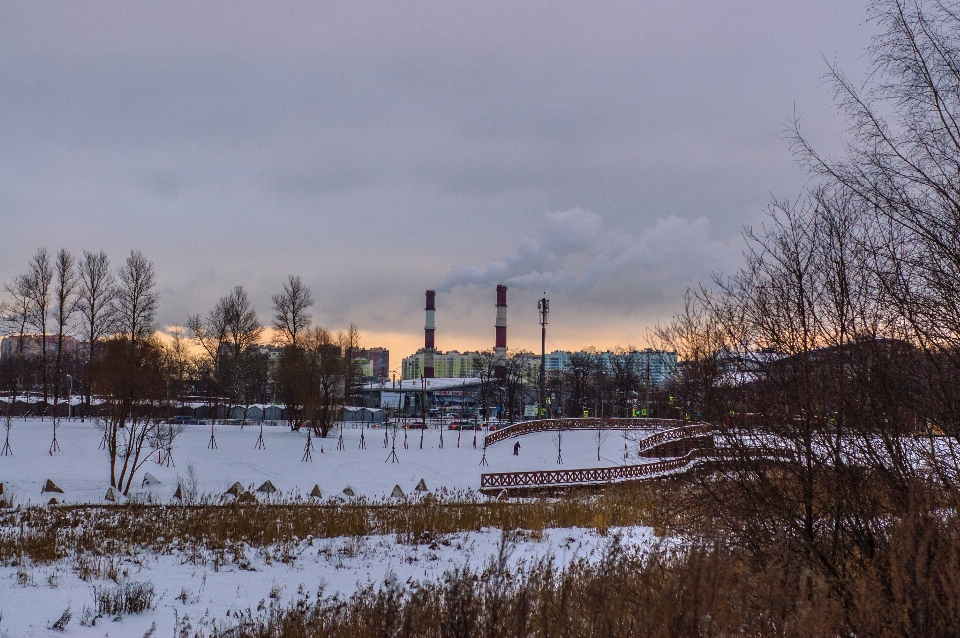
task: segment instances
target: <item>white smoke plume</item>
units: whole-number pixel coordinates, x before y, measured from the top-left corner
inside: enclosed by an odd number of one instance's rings
[[[658,219],[654,225],[637,234],[621,229],[606,227],[601,216],[576,208],[568,211],[544,213],[539,235],[521,240],[514,251],[481,267],[462,265],[453,268],[437,289],[448,292],[457,286],[475,285],[481,287],[500,283],[522,290],[543,290],[566,293],[573,297],[585,295],[601,282],[616,280],[626,273],[643,278],[656,277],[662,288],[684,288],[708,279],[712,272],[723,270],[735,264],[740,251],[729,243],[711,239],[709,221],[704,217],[691,221],[674,216]]]

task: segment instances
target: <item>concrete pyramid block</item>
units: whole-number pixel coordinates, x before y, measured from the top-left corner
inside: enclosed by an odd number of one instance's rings
[[[417,484],[415,488],[415,491],[424,492],[429,491],[426,485],[425,480],[426,479],[421,478],[421,479]]]
[[[160,485],[162,482],[149,472],[148,472],[144,474],[142,481],[141,487],[148,486]]]
[[[348,485],[343,490],[343,494],[344,494],[351,497],[357,496],[356,495],[352,487]]]
[[[179,483],[173,497],[175,498],[182,501],[184,497],[182,487]]]
[[[104,500],[116,503],[121,500],[121,495],[119,491],[114,487],[112,486],[108,488],[104,497]]]
[[[267,480],[259,487],[255,491],[266,494],[272,494],[278,491],[276,487],[272,483],[270,480]]]
[[[235,497],[239,497],[239,495],[245,492],[243,485],[239,482],[235,482],[225,493],[225,495],[231,495]]]
[[[45,484],[40,493],[52,492],[59,493],[64,493],[64,491],[55,484],[51,479],[47,479]]]
[[[57,499],[56,498],[52,498],[48,501],[48,505],[57,505],[58,503]]]
[[[320,489],[318,484],[315,484],[309,495],[310,497],[317,498],[323,498],[322,495],[321,489]]]
[[[391,493],[391,498],[404,498],[406,496],[402,490],[399,485],[395,485]]]

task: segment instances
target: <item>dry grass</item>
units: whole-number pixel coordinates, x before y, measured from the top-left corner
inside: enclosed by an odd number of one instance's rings
[[[449,637],[478,638],[570,636],[649,637],[692,637],[823,638],[843,636],[946,638],[960,635],[960,526],[956,520],[929,520],[895,523],[886,538],[893,551],[877,557],[872,570],[851,575],[842,596],[830,577],[810,570],[804,556],[779,548],[761,565],[746,551],[718,543],[663,546],[645,550],[623,550],[612,537],[602,560],[592,563],[583,559],[560,570],[548,558],[534,565],[509,568],[509,544],[479,572],[461,568],[435,581],[400,583],[394,580],[360,590],[349,598],[301,595],[291,603],[273,602],[264,607],[242,611],[226,619],[202,621],[197,627],[181,625],[179,636],[222,638],[300,638]]]
[[[640,552],[622,550],[614,540],[600,563],[578,562],[560,570],[549,560],[511,570],[502,555],[479,573],[461,569],[427,584],[387,582],[345,599],[300,595],[292,604],[273,598],[262,608],[191,626],[185,618],[176,635],[232,638],[342,636],[485,636],[836,636],[845,635],[943,637],[960,635],[960,517],[954,504],[920,505],[906,514],[873,518],[875,544],[872,554],[842,554],[834,572],[818,569],[806,550],[782,537],[755,550],[731,525],[735,512],[718,518],[697,483],[670,480],[608,489],[598,493],[515,501],[489,501],[463,494],[446,494],[418,501],[309,504],[295,501],[264,504],[142,505],[28,508],[0,513],[0,559],[19,566],[24,580],[31,580],[30,565],[67,557],[81,578],[128,582],[119,566],[142,550],[180,553],[186,560],[231,562],[243,569],[247,548],[259,548],[273,560],[285,560],[297,543],[310,538],[345,537],[345,552],[371,534],[396,534],[402,543],[435,542],[445,533],[482,529],[528,530],[524,535],[533,538],[549,527],[584,527],[604,531],[615,526],[649,525],[684,542]]]
[[[603,531],[612,526],[651,525],[662,529],[673,516],[662,506],[679,487],[669,482],[611,488],[606,492],[516,501],[497,501],[462,493],[441,493],[436,497],[392,503],[362,501],[346,504],[329,501],[318,505],[295,501],[260,504],[145,505],[32,507],[0,513],[0,562],[9,564],[27,557],[38,564],[70,556],[92,557],[130,554],[138,550],[193,552],[206,551],[237,552],[238,546],[267,547],[309,538],[354,537],[381,534],[397,534],[400,542],[427,543],[440,535],[490,527],[508,530],[522,529],[536,532],[555,527],[585,527]]]
[[[257,610],[247,609],[226,620],[200,622],[198,627],[181,624],[181,637],[250,638],[285,637],[298,638],[449,637],[478,638],[570,636],[653,636],[770,636],[799,637],[836,636],[843,617],[819,585],[804,590],[800,578],[783,578],[783,570],[751,572],[737,553],[704,545],[684,550],[662,548],[644,552],[623,549],[613,539],[600,562],[579,561],[559,570],[549,558],[524,568],[508,568],[509,544],[479,572],[464,569],[450,572],[436,582],[400,583],[391,579],[377,587],[369,586],[346,599],[304,595],[285,605],[278,602]]]

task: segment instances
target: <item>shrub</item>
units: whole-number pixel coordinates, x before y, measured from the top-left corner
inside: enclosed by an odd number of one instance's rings
[[[153,607],[156,596],[153,583],[148,582],[129,582],[120,585],[108,586],[93,586],[92,591],[95,605],[99,616],[121,616],[125,614],[139,614]]]

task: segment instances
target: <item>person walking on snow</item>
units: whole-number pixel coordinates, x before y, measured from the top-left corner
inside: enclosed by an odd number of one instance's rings
[[[518,440],[514,446],[514,455],[517,456],[519,455],[520,444]]]

